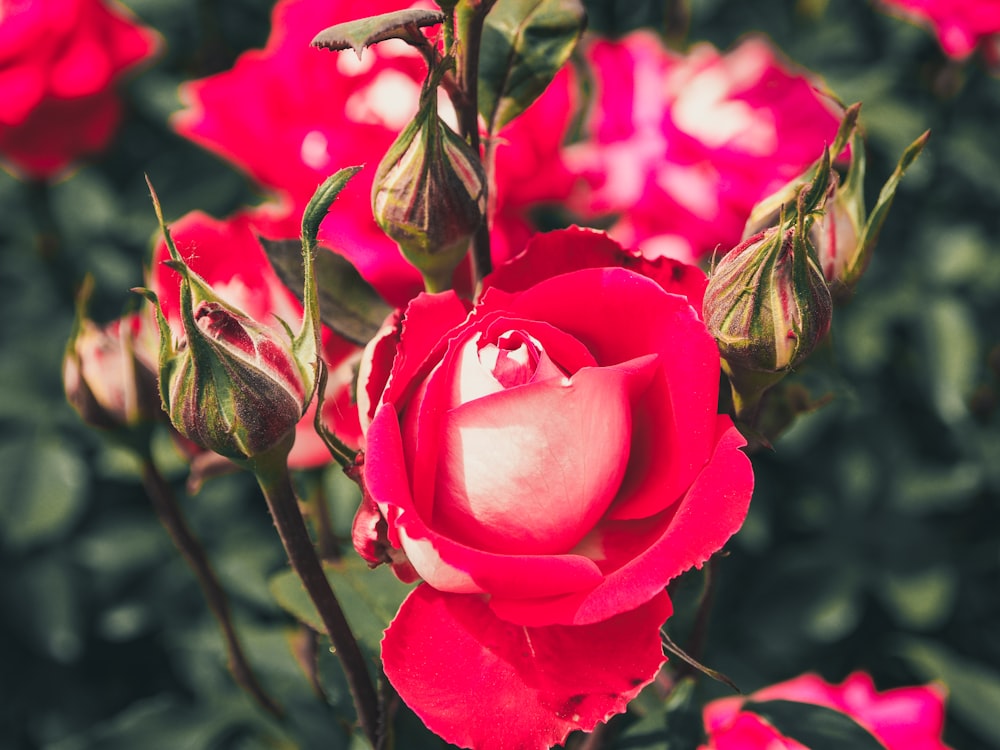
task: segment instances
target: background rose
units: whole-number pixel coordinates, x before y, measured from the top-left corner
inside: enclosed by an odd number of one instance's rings
[[[240,309],[259,324],[272,328],[277,336],[285,335],[279,318],[295,329],[302,317],[302,307],[293,294],[278,279],[254,233],[253,215],[241,212],[225,220],[218,220],[196,211],[186,215],[171,226],[171,234],[181,254],[193,270],[204,278],[224,301]],[[323,339],[323,356],[330,369],[324,406],[324,421],[349,445],[359,445],[360,435],[356,409],[351,402],[350,387],[353,377],[353,366],[359,354],[358,348],[324,328]],[[180,275],[162,263],[169,258],[165,242],[161,239],[155,248],[150,285],[159,297],[166,317],[175,332],[181,330],[179,303]],[[296,441],[289,458],[289,465],[294,468],[306,468],[331,462],[330,452],[314,430],[315,403],[302,418],[296,430]]]
[[[688,568],[701,565],[742,524],[752,487],[751,466],[739,448],[745,443],[728,418],[717,414],[719,363],[717,348],[695,311],[706,282],[700,270],[665,259],[651,264],[594,231],[573,229],[536,237],[524,253],[486,279],[486,291],[472,310],[453,293],[418,296],[406,309],[390,374],[378,343],[369,350],[369,381],[386,385],[368,428],[364,473],[370,499],[359,515],[359,551],[368,555],[380,541],[404,577],[415,573],[425,580],[405,601],[382,643],[386,675],[427,726],[451,742],[483,748],[545,748],[618,712],[654,676],[663,659],[657,630],[671,610],[664,584]],[[475,712],[465,697],[475,694]]]
[[[35,0],[20,2],[5,2],[0,13],[0,89],[3,93],[3,105],[0,109],[0,153],[19,171],[34,178],[51,178],[80,156],[102,149],[109,141],[120,119],[122,108],[113,84],[124,72],[152,54],[155,47],[154,33],[130,21],[119,6],[95,0]]]
[[[734,697],[717,700],[704,707],[704,722],[709,741],[701,750],[776,750],[780,748],[799,750],[802,745],[784,736],[754,713],[740,711],[745,700],[759,701],[788,700],[825,706],[847,714],[879,739],[887,750],[949,750],[941,739],[944,723],[944,691],[940,686],[908,687],[877,693],[871,676],[856,671],[838,685],[827,683],[817,675],[809,674],[759,690],[747,698]]]
[[[701,260],[721,246],[725,250],[737,245],[753,205],[810,166],[835,135],[839,120],[834,103],[819,93],[817,80],[791,66],[762,38],[749,38],[723,54],[707,43],[697,44],[684,56],[667,50],[656,34],[637,31],[618,41],[596,40],[585,50],[596,76],[595,106],[588,125],[588,138],[570,149],[572,167],[590,180],[591,190],[579,208],[588,215],[612,213],[619,217],[609,232],[626,246],[642,246],[644,253],[674,257],[690,262]]]
[[[936,35],[944,52],[952,58],[966,59],[979,47],[996,38],[1000,31],[1000,3],[995,0],[880,0],[883,7],[905,18],[911,19],[929,27]],[[990,52],[995,57],[995,49]]]

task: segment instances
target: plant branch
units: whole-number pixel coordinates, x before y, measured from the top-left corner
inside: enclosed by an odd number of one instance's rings
[[[274,716],[280,718],[283,714],[282,710],[267,694],[259,683],[245,655],[234,627],[227,597],[202,547],[186,522],[170,487],[149,457],[145,457],[143,461],[142,476],[144,487],[159,520],[180,553],[195,575],[211,612],[219,624],[227,649],[227,666],[234,680],[243,689],[263,708]]]
[[[475,152],[480,154],[480,142],[478,108],[478,93],[479,59],[481,48],[483,26],[487,15],[497,0],[468,0],[459,4],[457,15],[457,26],[460,48],[458,60],[458,76],[460,85],[466,96],[466,103],[458,112],[460,134],[464,137]],[[492,269],[489,232],[490,220],[488,215],[480,225],[472,240],[473,267],[477,285]]]
[[[366,663],[352,631],[324,572],[303,519],[292,485],[286,461],[289,443],[247,461],[257,477],[290,563],[316,608],[343,667],[363,731],[373,747],[377,747],[378,717],[379,713],[377,697]]]

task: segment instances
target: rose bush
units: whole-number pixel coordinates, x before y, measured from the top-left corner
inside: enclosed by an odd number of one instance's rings
[[[646,254],[664,254],[690,262],[701,260],[720,247],[725,250],[737,244],[754,204],[797,176],[816,159],[838,130],[839,114],[835,105],[818,90],[816,79],[784,62],[770,44],[759,38],[749,38],[725,54],[706,43],[697,44],[684,56],[668,51],[656,34],[639,30],[617,41],[595,40],[585,51],[595,74],[595,105],[587,128],[589,137],[569,151],[571,168],[587,178],[591,188],[578,208],[585,215],[614,214],[619,217],[609,232],[626,246],[641,245]]]
[[[523,253],[485,279],[483,295],[472,308],[452,292],[419,296],[367,347],[357,394],[367,438],[363,469],[365,500],[355,521],[355,545],[372,564],[391,562],[399,578],[424,580],[407,598],[383,639],[384,670],[401,696],[431,729],[452,743],[479,748],[549,748],[577,728],[589,729],[618,712],[652,679],[664,660],[658,629],[672,610],[664,585],[685,570],[702,564],[742,525],[752,489],[752,473],[739,432],[717,410],[720,367],[717,347],[698,315],[707,279],[699,269],[666,259],[648,261],[595,231],[572,229],[536,236]]]
[[[178,249],[190,267],[207,281],[222,300],[238,308],[256,323],[271,329],[276,338],[287,338],[281,320],[294,328],[302,318],[302,305],[277,277],[254,233],[254,216],[250,213],[239,213],[225,220],[217,220],[196,210],[171,225],[171,234]],[[350,445],[359,445],[360,435],[356,407],[351,403],[350,388],[359,349],[327,330],[323,330],[323,356],[329,368],[323,421]],[[180,275],[162,263],[170,257],[165,243],[161,238],[155,249],[149,286],[158,296],[165,316],[173,331],[180,331]],[[332,460],[328,450],[314,430],[315,405],[312,405],[298,424],[295,444],[289,457],[289,467],[305,468],[324,464]]]
[[[935,33],[944,52],[954,59],[966,59],[981,47],[986,47],[992,58],[997,58],[996,41],[1000,33],[1000,3],[995,0],[880,0],[883,7],[905,18],[911,19],[928,27]]]
[[[0,13],[0,89],[3,93],[3,105],[0,109],[0,155],[22,174],[41,179],[53,177],[78,158],[106,147],[121,117],[121,105],[113,84],[128,70],[152,54],[156,46],[154,33],[130,20],[119,6],[97,0],[34,0],[30,2],[5,2]]]
[[[747,697],[734,697],[717,700],[706,705],[703,714],[708,743],[700,750],[804,750],[801,744],[784,736],[756,714],[740,710],[745,701],[787,700],[824,706],[848,715],[879,739],[887,750],[949,750],[941,739],[944,721],[944,693],[941,686],[909,687],[877,692],[870,676],[860,671],[850,675],[839,685],[829,684],[817,675],[808,674],[760,690]]]

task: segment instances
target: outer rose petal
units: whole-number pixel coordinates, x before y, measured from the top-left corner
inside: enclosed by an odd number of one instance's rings
[[[550,277],[588,268],[623,267],[655,280],[666,292],[686,296],[694,309],[700,313],[708,278],[699,268],[668,258],[648,259],[637,251],[628,251],[605,233],[591,229],[572,227],[567,229],[534,235],[520,254],[498,268],[483,281],[484,290],[493,287],[510,292],[522,291]]]
[[[386,675],[400,695],[429,728],[449,742],[478,750],[546,750],[577,729],[592,730],[597,724],[625,710],[626,703],[654,678],[664,660],[658,629],[672,611],[665,593],[641,608],[590,626],[526,628],[497,619],[480,597],[444,594],[422,584],[409,595],[383,638],[382,655]]]
[[[739,529],[747,513],[753,485],[752,466],[741,448],[746,442],[727,417],[719,416],[717,446],[714,454],[677,507],[653,519],[602,524],[577,550],[597,560],[605,574],[604,580],[587,592],[534,600],[494,596],[489,605],[501,618],[529,625],[557,623],[593,623],[639,605],[657,594],[666,582],[692,567],[699,567]]]

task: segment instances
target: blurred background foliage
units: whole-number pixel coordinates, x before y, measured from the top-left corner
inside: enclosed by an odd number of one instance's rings
[[[1000,748],[1000,249],[1000,81],[972,62],[963,67],[946,61],[930,33],[879,13],[863,0],[702,0],[692,3],[687,38],[729,47],[751,28],[765,33],[792,59],[819,74],[844,101],[861,100],[869,151],[869,202],[908,141],[930,127],[931,143],[904,180],[871,267],[851,304],[836,313],[832,344],[795,377],[794,386],[815,397],[834,394],[831,404],[800,419],[771,451],[754,455],[758,484],[747,524],[714,567],[716,601],[704,662],[728,674],[746,691],[812,670],[836,682],[855,669],[869,670],[881,689],[940,678],[950,687],[947,739],[956,749]],[[86,269],[97,277],[92,313],[98,320],[119,316],[142,275],[155,225],[142,172],[151,173],[170,216],[200,208],[218,216],[258,199],[245,176],[170,131],[166,120],[178,107],[177,84],[227,68],[238,54],[267,38],[268,0],[130,0],[129,7],[164,37],[163,54],[127,87],[129,116],[108,154],[48,188],[26,185],[0,173],[0,338],[0,747],[6,749],[349,747],[293,656],[314,646],[268,591],[268,578],[285,567],[283,554],[253,480],[241,474],[214,479],[195,496],[184,495],[185,466],[164,437],[157,457],[233,599],[237,622],[257,671],[292,719],[282,725],[267,718],[230,682],[220,637],[194,580],[149,510],[133,458],[82,424],[63,399],[59,363],[73,317],[72,287]],[[680,39],[675,2],[590,0],[591,30],[613,35],[647,24]],[[349,484],[332,469],[301,480],[323,483],[332,498],[333,527],[346,538],[356,500]],[[662,716],[652,713],[644,721],[618,720],[618,747],[666,747]],[[675,584],[678,615],[669,623],[673,640],[683,644],[692,626],[684,604],[700,592],[704,573],[691,572]],[[335,662],[325,653],[316,679],[333,702],[348,705]],[[702,679],[696,703],[726,690]],[[674,725],[692,724],[682,705]]]

